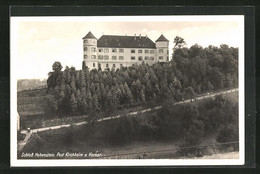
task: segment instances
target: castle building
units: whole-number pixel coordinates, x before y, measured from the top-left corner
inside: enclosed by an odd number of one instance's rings
[[[90,31],[83,39],[83,60],[86,66],[90,69],[97,69],[101,68],[102,70],[115,68],[127,67],[144,62],[150,65],[156,62],[165,62],[169,60],[169,41],[162,35],[154,42],[146,36],[128,36],[106,35],[102,35],[98,40]]]

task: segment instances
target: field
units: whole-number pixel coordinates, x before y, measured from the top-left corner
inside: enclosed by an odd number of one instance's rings
[[[98,154],[103,155],[98,158],[107,159],[140,159],[145,158],[154,159],[178,159],[187,158],[180,155],[179,150],[183,142],[181,141],[155,141],[151,140],[139,141],[132,142],[128,144],[122,145],[112,145],[108,143],[99,144],[92,139],[86,140],[82,140],[81,138],[77,137],[72,138],[63,134],[57,133],[45,134],[39,134],[40,140],[36,137],[31,144],[24,149],[23,153],[43,153],[41,154],[51,153],[55,154],[60,153],[67,153]],[[207,137],[204,141],[201,151],[205,156],[201,157],[188,156],[188,158],[218,159],[226,159],[225,155],[221,155],[222,153],[231,152],[236,155],[237,153],[234,148],[230,147],[227,149],[222,149],[221,146],[218,146],[216,140]],[[61,159],[93,159],[97,157],[71,157],[67,157],[61,157]],[[231,157],[234,158],[238,158],[237,155]],[[48,159],[57,159],[56,157]],[[69,130],[64,130],[62,131],[66,132]],[[20,155],[17,157],[21,159]],[[212,144],[216,144],[213,147]],[[144,158],[144,152],[146,154]],[[29,157],[25,159],[30,159]]]

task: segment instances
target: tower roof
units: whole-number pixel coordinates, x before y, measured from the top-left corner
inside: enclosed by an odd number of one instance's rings
[[[161,41],[165,41],[169,42],[169,40],[165,38],[165,37],[162,33],[161,35],[155,42]]]
[[[103,35],[98,39],[97,44],[98,47],[106,47],[125,48],[155,48],[155,44],[150,38],[142,36],[127,36],[109,35]]]
[[[84,39],[88,38],[93,39],[98,39],[89,31],[87,35],[84,37],[82,38]]]

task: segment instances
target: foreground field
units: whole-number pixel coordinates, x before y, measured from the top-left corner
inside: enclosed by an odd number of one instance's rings
[[[64,135],[57,132],[54,132],[50,134],[40,134],[33,137],[29,146],[26,147],[22,153],[18,155],[19,159],[83,159],[141,159],[145,158],[150,159],[191,159],[195,158],[210,159],[234,159],[238,158],[237,152],[229,153],[233,155],[225,155],[225,153],[233,152],[235,150],[232,145],[227,149],[223,149],[221,145],[213,138],[204,138],[200,148],[201,154],[199,157],[194,155],[182,156],[180,153],[180,149],[183,144],[183,140],[163,141],[146,140],[144,141],[136,141],[129,143],[121,145],[116,145],[108,143],[99,144],[97,140],[93,139],[86,140],[82,140],[81,137]],[[50,154],[55,154],[51,157],[35,156],[25,156],[24,154],[33,154],[41,154],[45,155]],[[75,154],[83,154],[83,156],[75,156]],[[63,156],[57,156],[57,154],[66,154]],[[67,130],[62,131],[68,133]]]

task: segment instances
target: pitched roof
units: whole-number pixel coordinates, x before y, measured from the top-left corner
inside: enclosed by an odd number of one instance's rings
[[[83,39],[88,38],[98,39],[90,32],[88,32],[88,34],[84,37],[83,38]]]
[[[139,36],[126,36],[108,35],[103,35],[98,39],[97,44],[98,47],[107,47],[124,48],[155,48],[155,44],[152,40],[147,37]]]
[[[155,42],[161,41],[165,41],[169,42],[169,40],[165,38],[165,37],[162,33],[161,35]]]

